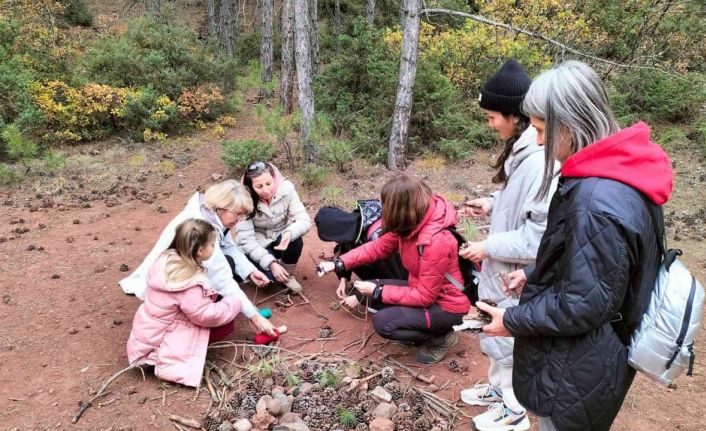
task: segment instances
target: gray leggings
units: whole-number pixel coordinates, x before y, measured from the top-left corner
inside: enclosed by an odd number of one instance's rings
[[[556,431],[556,429],[551,420],[551,417],[537,417],[539,429],[539,431]]]

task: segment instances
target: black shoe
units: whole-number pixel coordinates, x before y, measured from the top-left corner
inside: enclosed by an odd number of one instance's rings
[[[459,339],[458,335],[452,331],[441,337],[436,337],[431,340],[422,348],[417,352],[416,357],[417,361],[421,363],[430,364],[436,363],[442,360],[449,350],[450,350],[458,343]]]

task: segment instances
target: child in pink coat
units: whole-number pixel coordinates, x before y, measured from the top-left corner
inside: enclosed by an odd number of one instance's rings
[[[216,302],[216,292],[209,284],[202,262],[210,258],[214,249],[216,238],[213,227],[203,220],[187,219],[178,226],[172,244],[150,268],[144,302],[136,312],[131,333],[127,345],[127,356],[131,364],[155,365],[155,375],[161,379],[195,387],[199,386],[205,362],[208,344],[214,337],[223,338],[233,331],[235,317],[239,313],[241,304],[232,294]]]

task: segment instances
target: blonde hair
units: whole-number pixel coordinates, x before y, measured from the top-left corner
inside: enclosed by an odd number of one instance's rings
[[[164,254],[167,258],[166,271],[166,279],[167,283],[178,283],[189,279],[198,273],[205,270],[198,258],[198,254],[200,249],[215,241],[215,231],[213,226],[209,223],[203,220],[191,218],[182,222],[176,227],[174,239]]]
[[[218,209],[224,209],[232,211],[239,214],[250,214],[253,210],[253,201],[247,189],[241,183],[231,179],[210,186],[204,193],[204,202],[206,207],[214,211]]]

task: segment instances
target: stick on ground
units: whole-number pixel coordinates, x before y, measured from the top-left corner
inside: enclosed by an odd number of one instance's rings
[[[142,371],[144,377],[144,372],[140,366],[133,364],[121,370],[109,378],[96,393],[92,398],[87,401],[79,401],[79,409],[75,414],[72,419],[72,423],[76,424],[86,410],[91,407],[93,402],[97,399],[107,394],[105,391],[110,383],[111,383],[120,376],[125,373],[133,369],[138,368]]]

